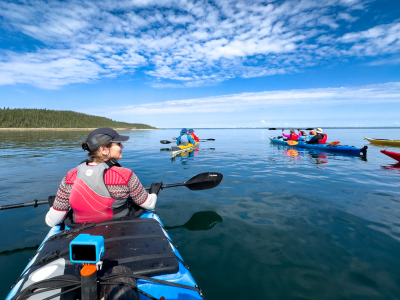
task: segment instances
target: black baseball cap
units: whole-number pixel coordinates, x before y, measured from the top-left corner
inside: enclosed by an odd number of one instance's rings
[[[126,136],[120,135],[114,130],[110,128],[98,128],[91,132],[88,136],[85,141],[90,151],[93,151],[97,149],[101,146],[106,144],[110,142],[124,142],[128,140],[129,140],[129,136]],[[86,150],[84,147],[82,148]]]

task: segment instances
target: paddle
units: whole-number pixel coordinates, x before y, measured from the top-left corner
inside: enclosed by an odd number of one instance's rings
[[[198,139],[201,141],[215,141],[215,139],[211,138],[207,139]],[[178,138],[174,137],[171,139],[176,141],[177,139]],[[160,142],[162,142],[161,140]]]
[[[160,143],[163,144],[169,144],[173,142],[166,140],[165,140],[161,140]]]
[[[286,142],[288,143],[286,144],[293,146],[299,144],[297,143],[299,142],[290,140]]]
[[[203,211],[201,212],[197,212],[192,215],[192,216],[185,224],[177,226],[165,227],[168,230],[178,228],[185,228],[185,229],[193,231],[208,230],[212,229],[215,225],[223,221],[222,217],[220,215],[213,211]]]
[[[329,145],[337,145],[341,142],[339,141],[332,141],[334,142],[330,142]]]
[[[191,190],[202,190],[211,189],[217,187],[223,179],[223,175],[221,173],[211,172],[205,172],[207,173],[202,173],[195,176],[183,183],[179,183],[166,185],[163,185],[162,188],[168,188],[180,186],[185,186]],[[0,210],[4,210],[23,207],[32,206],[36,207],[43,204],[48,204],[48,200],[43,200],[39,201],[35,200],[32,202],[24,203],[2,206],[0,206]],[[150,187],[145,187],[146,191],[150,189]]]
[[[278,130],[280,129],[274,128],[268,128],[268,130]],[[305,128],[307,129],[303,129],[306,130],[312,130],[315,128]],[[284,130],[284,128],[281,129]],[[297,130],[299,130],[298,128]]]

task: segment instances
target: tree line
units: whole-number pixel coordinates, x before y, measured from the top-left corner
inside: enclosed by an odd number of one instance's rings
[[[0,108],[0,128],[98,128],[102,127],[119,128],[153,129],[156,128],[145,124],[135,123],[118,122],[108,118],[96,116],[70,111],[64,111],[41,109],[11,109],[3,107],[4,109]]]

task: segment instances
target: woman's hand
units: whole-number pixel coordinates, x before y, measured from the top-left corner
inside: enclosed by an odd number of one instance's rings
[[[162,187],[163,183],[161,182],[157,183],[152,183],[149,191],[149,194],[154,194],[158,195],[160,190],[161,188],[162,190]]]

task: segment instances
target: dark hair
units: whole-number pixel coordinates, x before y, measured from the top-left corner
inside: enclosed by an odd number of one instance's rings
[[[103,155],[100,150],[100,147],[92,151],[89,151],[88,156],[91,161],[100,162],[98,161],[102,162],[106,160],[104,159],[109,155],[105,156]],[[101,146],[102,147],[110,148],[112,146],[112,142],[110,142]],[[82,144],[84,144],[83,142]]]

